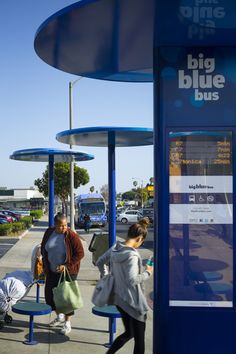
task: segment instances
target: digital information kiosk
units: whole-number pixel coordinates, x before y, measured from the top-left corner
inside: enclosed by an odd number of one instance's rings
[[[217,14],[218,25],[225,7],[219,1],[208,3],[201,1],[191,2],[193,6],[189,6],[185,0],[170,16],[169,22],[173,23],[173,36],[164,34],[162,39],[156,38],[157,46],[154,51],[155,116],[154,120],[156,137],[155,154],[160,160],[156,160],[155,173],[159,182],[158,197],[159,206],[158,211],[158,258],[160,272],[157,276],[155,292],[157,296],[155,306],[158,330],[155,353],[180,354],[233,354],[236,349],[234,324],[236,316],[235,309],[234,272],[234,193],[235,150],[236,102],[235,98],[236,86],[236,48],[231,45],[217,45],[217,39],[223,43],[223,35],[217,29],[201,26],[205,22],[196,16],[210,13]],[[177,39],[177,16],[180,21]],[[186,18],[192,14],[196,18]],[[175,16],[175,22],[170,18]],[[162,34],[166,32],[162,27]]]

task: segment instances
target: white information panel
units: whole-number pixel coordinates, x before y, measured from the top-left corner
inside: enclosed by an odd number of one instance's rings
[[[233,254],[232,250],[233,244],[233,187],[232,164],[232,132],[224,131],[195,131],[191,132],[169,132],[169,221],[170,251],[170,306],[232,307],[233,291],[232,287],[233,279]]]

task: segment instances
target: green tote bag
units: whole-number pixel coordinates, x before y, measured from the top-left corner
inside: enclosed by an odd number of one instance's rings
[[[57,287],[53,288],[53,299],[57,310],[61,313],[67,314],[83,306],[83,302],[79,287],[78,282],[77,280],[72,280],[69,273],[67,268],[65,267],[63,272],[61,274]],[[66,275],[68,275],[68,277],[69,281],[66,280]]]

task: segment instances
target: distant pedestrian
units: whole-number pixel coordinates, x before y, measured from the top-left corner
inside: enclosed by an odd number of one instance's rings
[[[84,228],[85,232],[89,233],[89,232],[91,225],[91,221],[90,216],[86,213],[83,219],[84,219]]]
[[[79,271],[81,259],[84,257],[84,251],[82,243],[78,235],[70,229],[68,228],[66,216],[58,212],[54,219],[55,223],[55,227],[51,227],[46,230],[41,245],[41,251],[43,259],[43,263],[44,273],[46,277],[45,288],[45,299],[47,304],[50,305],[57,315],[56,319],[51,322],[49,326],[57,326],[63,323],[63,327],[61,330],[61,334],[68,334],[71,330],[70,316],[75,312],[60,314],[60,316],[56,308],[53,299],[53,293],[52,289],[57,286],[61,274],[66,266],[73,281],[76,280]]]
[[[147,235],[147,228],[148,224],[147,220],[142,219],[138,222],[130,226],[126,240],[123,244],[119,241],[99,258],[96,264],[100,270],[101,276],[105,275],[108,264],[114,277],[114,287],[112,304],[116,305],[121,314],[123,323],[126,331],[116,338],[111,347],[107,352],[107,354],[112,354],[117,352],[127,342],[132,338],[134,338],[134,349],[133,354],[144,354],[145,350],[145,330],[148,307],[144,293],[143,282],[149,278],[153,271],[153,267],[146,264],[146,269],[142,272],[142,263],[141,258],[137,250],[144,242]]]

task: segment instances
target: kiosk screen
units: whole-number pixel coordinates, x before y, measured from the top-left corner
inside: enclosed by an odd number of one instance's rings
[[[169,132],[169,250],[170,262],[169,266],[170,278],[169,290],[170,296],[170,306],[205,306],[232,307],[233,257],[232,253],[233,223],[233,204],[232,155],[232,132],[226,131],[195,131],[191,132]]]

